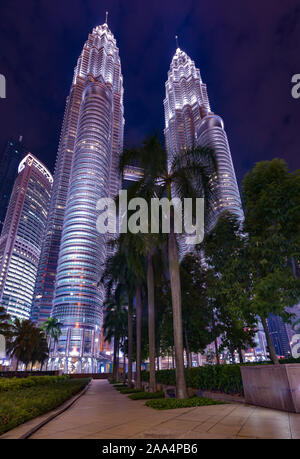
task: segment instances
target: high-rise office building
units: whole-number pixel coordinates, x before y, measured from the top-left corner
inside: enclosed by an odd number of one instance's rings
[[[0,239],[0,302],[12,317],[24,318],[28,319],[30,315],[37,270],[46,224],[50,193],[53,180],[51,173],[39,160],[30,153],[19,163],[18,174],[13,188]]]
[[[287,328],[287,324],[285,324],[282,318],[273,314],[270,314],[267,319],[268,326],[271,338],[277,355],[281,357],[291,357],[291,351],[289,338]]]
[[[105,135],[110,136],[108,143],[113,145],[106,172],[109,176],[110,192],[113,195],[117,194],[119,183],[114,166],[118,159],[117,157],[123,143],[123,93],[121,69],[115,40],[106,23],[102,26],[96,27],[88,38],[79,57],[75,70],[69,96],[67,97],[66,106],[57,157],[46,234],[39,267],[35,291],[32,318],[36,322],[41,323],[50,316],[52,311],[58,259],[64,217],[77,131],[80,108],[82,107],[83,92],[93,79],[98,80],[104,84],[108,91],[112,91],[112,101],[104,102],[111,104],[110,110],[113,118],[113,128],[111,132],[107,131]],[[100,147],[98,140],[95,136],[95,146]],[[86,100],[90,97],[85,90],[84,96]],[[96,87],[96,84],[91,84],[89,91]],[[97,127],[92,126],[91,132]],[[94,104],[89,109],[94,110]],[[102,130],[107,129],[103,124]],[[95,165],[91,163],[91,168]]]
[[[106,235],[97,233],[96,222],[99,212],[96,208],[96,203],[100,198],[113,197],[118,193],[120,186],[120,175],[118,169],[118,158],[123,146],[124,119],[123,114],[123,83],[119,53],[115,39],[107,23],[93,29],[84,46],[76,67],[70,96],[68,100],[55,176],[48,228],[48,243],[50,250],[43,256],[40,268],[40,276],[48,276],[48,286],[41,289],[37,282],[36,297],[40,302],[36,306],[37,316],[50,315],[53,296],[53,305],[52,316],[58,319],[64,326],[57,347],[52,351],[51,368],[63,368],[67,371],[88,372],[96,370],[100,347],[102,316],[103,292],[99,284],[107,253],[106,246]],[[51,241],[55,234],[55,260],[51,252]],[[46,261],[52,256],[51,267]],[[55,280],[55,291],[53,295],[53,284]],[[60,242],[59,254],[57,249]]]
[[[242,220],[243,214],[240,197],[230,150],[222,119],[211,111],[206,85],[202,80],[200,72],[196,67],[194,61],[183,51],[178,46],[172,60],[166,84],[166,96],[164,101],[165,123],[165,133],[168,155],[168,161],[170,166],[174,154],[196,146],[209,146],[214,150],[218,166],[218,177],[212,177],[215,189],[217,187],[216,199],[213,206],[213,212],[210,216],[206,226],[208,230],[212,228],[216,221],[218,215],[224,210],[228,210]]]
[[[1,233],[3,226],[11,194],[14,184],[16,178],[18,174],[18,166],[21,160],[25,157],[28,152],[22,141],[22,137],[21,135],[17,141],[13,139],[9,139],[1,156],[0,161],[0,233]]]

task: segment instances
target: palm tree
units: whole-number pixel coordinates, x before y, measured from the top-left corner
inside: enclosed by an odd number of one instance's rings
[[[9,315],[7,314],[6,309],[2,306],[0,304],[0,334],[5,335],[6,335],[9,333],[11,326],[11,319]]]
[[[105,340],[109,342],[109,343],[114,342],[113,365],[113,377],[116,381],[118,377],[119,357],[120,341],[124,341],[124,338],[126,334],[127,310],[127,305],[123,298],[119,296],[120,290],[117,288],[114,293],[109,296],[104,304],[105,312],[105,316],[103,326]]]
[[[114,254],[107,259],[104,271],[100,281],[104,284],[106,291],[106,295],[110,298],[117,284],[119,292],[118,294],[120,297],[126,295],[127,299],[128,327],[128,387],[132,386],[132,379],[133,333],[133,304],[136,286],[134,274],[132,269],[131,256],[126,247],[126,239],[121,235],[118,239],[110,242],[110,246],[114,248]]]
[[[136,389],[142,389],[141,370],[142,340],[142,295],[143,283],[145,280],[145,258],[143,252],[143,242],[141,238],[129,233],[121,235],[118,240],[119,248],[124,256],[124,260],[127,265],[127,277],[130,277],[130,284],[132,284],[132,289],[135,293],[136,305]],[[129,337],[131,337],[131,328],[129,331]],[[128,324],[132,323],[131,319]],[[131,340],[129,339],[128,345]],[[132,349],[130,353],[132,355]]]
[[[137,149],[125,150],[120,159],[120,169],[124,171],[126,164],[138,164],[143,170],[143,176],[132,188],[137,196],[146,197],[150,203],[150,198],[165,197],[170,201],[174,195],[181,199],[188,197],[192,198],[203,197],[205,201],[205,211],[208,215],[213,205],[214,197],[213,177],[217,174],[216,160],[212,149],[199,147],[176,154],[168,166],[167,152],[163,149],[157,136],[155,135],[145,140],[141,148]],[[168,263],[170,279],[172,301],[174,338],[176,367],[176,398],[187,398],[187,391],[184,370],[184,354],[181,305],[181,288],[178,250],[174,224],[175,219],[173,206],[170,210],[170,231],[168,235]],[[148,253],[148,278],[150,286],[153,278],[151,271],[151,244]],[[152,289],[150,288],[149,308],[152,307]],[[149,242],[150,237],[145,239]]]
[[[53,339],[54,343],[54,347],[56,345],[62,332],[61,330],[63,326],[63,324],[56,318],[49,317],[42,325],[41,327],[42,329],[45,333],[49,340],[49,349],[51,349],[51,340]]]
[[[17,370],[20,361],[25,364],[26,370],[32,359],[34,349],[36,345],[36,338],[38,329],[35,326],[30,320],[21,320],[16,317],[11,327],[11,331],[9,337],[7,345],[7,350],[9,354],[17,359]]]
[[[32,366],[37,362],[41,364],[41,371],[45,361],[48,359],[49,355],[49,350],[47,340],[44,332],[37,328],[36,327],[32,337],[33,343],[33,348],[31,356],[31,360]]]

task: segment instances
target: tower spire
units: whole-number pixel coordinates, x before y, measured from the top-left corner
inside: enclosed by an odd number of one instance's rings
[[[108,22],[108,16],[109,12],[107,11],[106,10],[106,15],[105,24],[109,23]]]
[[[178,35],[175,35],[176,44],[177,48],[179,48]]]

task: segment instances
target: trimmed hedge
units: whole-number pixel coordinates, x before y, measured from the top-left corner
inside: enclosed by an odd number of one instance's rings
[[[229,394],[244,394],[243,389],[242,378],[240,368],[240,364],[229,365],[228,363],[223,365],[209,365],[187,369],[185,369],[186,382],[188,387],[203,390],[214,390]],[[169,385],[176,385],[175,369],[171,369],[169,370],[161,370],[156,372],[156,379],[157,383]],[[287,358],[278,360],[282,364],[289,364],[300,363],[300,359]],[[242,365],[268,365],[272,364],[271,360],[266,362],[248,363]],[[143,381],[149,381],[149,371],[142,371],[142,377]]]
[[[131,400],[137,400],[156,399],[164,399],[165,397],[165,395],[163,391],[159,391],[157,392],[142,392],[134,393],[128,396]]]
[[[125,390],[123,389],[128,389],[128,386],[126,385],[114,385],[113,387],[118,391]]]
[[[29,387],[47,385],[62,382],[70,378],[66,375],[62,376],[29,376],[25,378],[0,378],[0,392],[4,392],[12,390],[21,390]]]
[[[207,366],[185,369],[185,371],[187,386],[192,388],[204,390],[215,390],[230,394],[243,394],[243,387],[241,373],[239,365],[207,365]],[[161,370],[156,372],[156,379],[158,383],[169,385],[176,385],[175,369],[170,370]],[[149,372],[142,372],[142,377],[144,381],[149,381]]]
[[[164,399],[150,400],[145,403],[146,406],[159,410],[163,410],[183,408],[193,407],[200,406],[206,406],[226,404],[226,402],[219,401],[206,398],[196,397],[197,398],[181,399]]]
[[[120,390],[120,393],[125,395],[128,394],[139,393],[144,391],[138,389],[132,388],[124,388]]]
[[[22,387],[22,390],[14,389],[0,393],[0,435],[13,428],[27,421],[58,407],[67,400],[82,390],[88,383],[90,379],[76,379],[60,378],[55,385],[52,381],[45,384],[37,384],[31,387]]]

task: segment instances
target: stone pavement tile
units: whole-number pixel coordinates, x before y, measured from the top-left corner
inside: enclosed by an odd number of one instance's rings
[[[251,416],[242,427],[240,431],[239,430],[239,435],[246,436],[254,436],[260,438],[276,438],[280,439],[291,438],[291,431],[288,423],[283,419],[282,421],[276,420],[270,418],[255,416]]]
[[[214,416],[218,416],[222,417],[229,413],[234,409],[232,406],[224,405],[220,405],[221,409],[220,410],[216,409],[216,406],[209,406],[197,407],[186,412],[179,416],[178,417],[177,419],[191,420],[198,420],[202,421],[209,418],[210,417]]]
[[[80,438],[78,434],[79,433],[74,433],[71,431],[67,432],[59,432],[48,434],[39,434],[38,432],[33,436],[29,438],[31,439],[78,439]]]
[[[244,416],[239,415],[235,415],[235,413],[229,415],[224,417],[220,422],[221,423],[224,425],[231,426],[235,426],[241,428],[244,423],[250,418],[250,413],[242,415]]]
[[[130,438],[126,435],[119,435],[115,436],[111,434],[103,434],[103,432],[100,432],[96,433],[90,434],[80,437],[82,439],[120,439],[127,439]]]
[[[128,437],[126,438],[143,439],[152,439],[156,440],[163,439],[170,439],[174,440],[179,439],[181,438],[179,434],[164,434],[166,433],[158,434],[160,433],[153,434],[155,433],[142,432],[142,433],[132,437]]]
[[[87,392],[66,412],[54,419],[33,435],[33,438],[89,438],[102,439],[133,438],[156,439],[204,439],[233,438],[237,439],[248,438],[291,438],[292,433],[294,438],[300,438],[300,415],[241,404],[229,404],[160,411],[145,406],[145,401],[133,401],[121,394],[105,381],[95,380]]]
[[[201,439],[233,439],[236,437],[234,436],[233,436],[225,434],[215,434],[204,432],[206,433],[196,432],[192,431],[192,432],[185,433],[180,436],[179,439],[187,439],[191,440],[196,439],[194,440]]]
[[[255,406],[245,405],[235,405],[235,409],[231,412],[235,415],[241,415],[241,416],[245,415],[249,415],[254,413],[256,409],[256,407]]]
[[[256,407],[255,411],[253,411],[252,416],[255,416],[266,419],[268,418],[275,419],[279,419],[279,420],[283,419],[287,419],[289,418],[289,414],[288,412],[270,409],[268,408]]]
[[[31,438],[35,438],[39,437],[47,432],[47,435],[59,433],[63,433],[72,431],[77,432],[82,432],[91,431],[95,430],[95,426],[94,423],[91,423],[82,425],[78,424],[79,423],[72,425],[63,423],[65,424],[62,425],[58,423],[57,424],[44,426],[31,436]]]
[[[197,426],[197,422],[185,421],[178,421],[177,419],[173,419],[166,422],[164,422],[146,430],[145,428],[143,434],[148,436],[152,436],[156,437],[158,435],[161,436],[161,435],[165,436],[174,435],[179,435],[190,431]]]
[[[132,436],[141,433],[146,430],[150,428],[152,428],[153,424],[157,426],[157,423],[149,422],[143,422],[140,420],[138,421],[126,422],[101,431],[104,435],[106,434],[111,435],[109,434],[116,435],[123,435]]]
[[[220,422],[215,425],[206,432],[213,435],[226,435],[234,437],[237,435],[241,428],[241,425],[231,424],[233,425],[227,425]]]
[[[225,419],[229,419],[228,418],[230,415],[230,413],[226,413],[222,412],[224,413],[214,414],[208,418],[208,419],[196,426],[196,430],[203,431],[208,431],[217,424],[221,422]]]
[[[298,414],[294,413],[290,413],[289,419],[290,423],[290,427],[292,435],[292,438],[296,439],[300,439],[300,413]]]
[[[209,415],[211,414],[198,412],[194,414],[192,413],[188,413],[182,416],[177,417],[176,420],[181,421],[193,421],[198,423],[202,423],[207,421],[213,416]]]
[[[248,436],[248,437],[240,435],[238,435],[234,438],[237,439],[257,439],[257,437]]]

